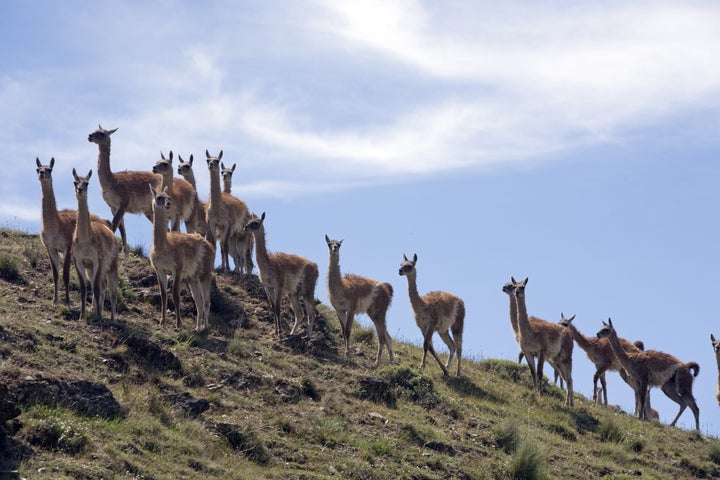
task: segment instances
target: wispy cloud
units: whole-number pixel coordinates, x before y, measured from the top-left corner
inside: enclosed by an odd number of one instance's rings
[[[246,173],[239,181],[244,191],[260,195],[298,195],[313,190],[392,182],[459,168],[485,168],[537,158],[546,153],[622,138],[624,132],[658,124],[694,108],[717,109],[719,96],[720,6],[704,2],[554,4],[549,7],[532,2],[425,2],[409,0],[315,1],[296,7],[273,2],[254,8],[214,3],[207,9],[183,3],[167,16],[167,4],[124,6],[117,11],[97,5],[93,15],[63,11],[63,35],[53,37],[53,55],[42,56],[46,63],[8,66],[0,79],[1,121],[8,126],[0,132],[0,148],[13,160],[56,155],[62,168],[94,166],[95,150],[85,139],[98,122],[109,128],[120,127],[113,145],[114,169],[149,169],[162,149],[203,158],[205,149],[225,149],[230,161],[241,163]],[[2,185],[18,197],[23,196],[14,178],[27,175],[27,165],[13,163]],[[114,17],[113,27],[105,29],[89,20]],[[202,161],[196,173],[202,189],[208,187]]]

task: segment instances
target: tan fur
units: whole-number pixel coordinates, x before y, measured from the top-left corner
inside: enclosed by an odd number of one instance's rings
[[[339,251],[343,240],[330,240],[326,234],[325,239],[329,249],[329,260],[328,285],[329,299],[337,314],[340,323],[345,345],[345,354],[349,355],[350,336],[354,320],[355,313],[366,313],[374,323],[378,338],[378,349],[374,366],[379,364],[383,348],[387,347],[390,363],[394,362],[390,336],[387,331],[386,320],[387,311],[392,301],[393,289],[389,283],[383,283],[364,277],[351,274],[341,275],[339,264]]]
[[[206,217],[207,213],[207,203],[202,201],[198,197],[195,208],[193,209],[192,218],[192,224],[196,232],[207,238],[207,221]],[[192,167],[193,161],[193,155],[191,154],[188,161],[184,162],[181,156],[178,155],[179,162],[177,172],[180,175],[190,184],[195,191],[196,195],[198,195],[196,182]]]
[[[596,335],[600,338],[608,338],[613,351],[623,367],[627,372],[631,379],[636,398],[636,405],[640,406],[639,419],[649,419],[649,413],[645,402],[649,386],[660,386],[666,396],[680,405],[680,410],[671,424],[673,427],[687,406],[691,409],[695,417],[696,429],[699,430],[699,410],[692,393],[693,377],[699,373],[699,365],[695,362],[684,363],[672,355],[663,352],[650,350],[637,352],[628,352],[623,349],[610,319],[607,323],[603,322],[603,327]]]
[[[720,406],[720,340],[716,340],[712,332],[710,336],[718,368],[718,380],[715,393],[715,399]]]
[[[233,232],[232,236],[228,241],[229,255],[233,258],[234,264],[234,271],[238,273],[244,273],[248,274],[252,273],[254,266],[252,259],[252,255],[254,247],[254,242],[253,235],[243,229],[242,230]],[[232,188],[232,177],[236,167],[235,163],[231,168],[227,168],[221,162],[221,173],[223,185],[223,194],[231,194]]]
[[[206,150],[207,163],[210,174],[210,198],[207,209],[208,238],[212,243],[219,241],[221,253],[221,270],[229,271],[229,256],[233,253],[237,254],[236,242],[249,218],[249,212],[245,202],[228,193],[222,192],[220,188],[220,160],[224,152],[221,151],[217,157],[210,156],[209,152]],[[240,260],[239,256],[235,257],[236,265]]]
[[[415,321],[423,336],[423,355],[420,368],[424,369],[428,351],[432,354],[442,369],[444,375],[448,375],[448,370],[454,354],[457,358],[457,366],[456,375],[461,376],[462,341],[465,313],[464,301],[451,293],[434,291],[421,296],[418,292],[416,279],[417,273],[415,266],[418,258],[416,253],[411,261],[403,254],[404,261],[400,264],[399,275],[407,277],[410,302],[413,310]],[[432,336],[436,331],[448,348],[449,354],[447,361],[444,365],[435,351],[432,344]],[[452,337],[449,335],[452,330]]]
[[[296,334],[301,318],[307,321],[307,338],[311,337],[315,316],[315,298],[314,291],[319,274],[317,264],[301,256],[278,252],[274,253],[268,252],[266,247],[264,223],[265,212],[259,217],[254,217],[246,224],[245,229],[254,235],[256,247],[256,257],[260,280],[265,290],[268,299],[272,307],[276,323],[276,335],[282,335],[281,316],[281,306],[284,298],[288,298],[295,317],[295,321],[290,334]],[[304,310],[301,304],[301,298],[304,305]]]
[[[197,229],[194,223],[195,215],[195,211],[198,206],[199,200],[195,188],[188,182],[184,179],[175,179],[172,163],[173,157],[171,150],[167,159],[161,152],[161,159],[157,161],[151,172],[162,175],[162,187],[168,186],[168,191],[173,199],[169,217],[172,231],[179,231],[180,221],[184,221],[187,233],[196,233]]]
[[[80,177],[73,168],[76,195],[78,202],[78,209],[76,227],[73,237],[72,251],[78,276],[80,280],[81,298],[81,319],[86,319],[86,298],[88,281],[92,282],[94,314],[101,321],[106,288],[108,289],[111,305],[111,322],[115,319],[116,309],[117,291],[119,280],[118,268],[119,260],[119,248],[117,240],[112,231],[103,223],[90,221],[87,197],[89,181],[92,174],[91,170],[86,177]]]
[[[88,141],[97,144],[99,149],[98,160],[98,175],[104,199],[109,206],[113,214],[112,225],[112,230],[120,229],[124,251],[129,251],[124,223],[124,213],[143,213],[152,223],[152,200],[147,187],[149,183],[157,188],[161,183],[161,177],[148,171],[123,171],[112,173],[110,166],[110,153],[111,141],[110,137],[117,129],[107,131],[98,125],[98,130],[89,134]]]
[[[595,337],[586,337],[578,330],[572,322],[575,316],[566,319],[561,312],[561,319],[558,323],[567,328],[577,344],[586,354],[589,359],[596,366],[596,371],[593,376],[593,401],[602,405],[608,406],[606,379],[605,376],[605,371],[617,371],[626,383],[630,384],[630,380],[619,361],[613,352],[608,339]],[[623,350],[631,352],[637,352],[642,351],[636,345],[622,338],[618,338]],[[602,391],[602,397],[598,397],[598,391]],[[602,387],[598,388],[598,380],[600,381]]]
[[[542,359],[545,359],[558,370],[567,384],[565,406],[573,406],[574,400],[572,373],[572,363],[573,339],[566,329],[558,324],[545,321],[534,316],[534,322],[528,318],[525,299],[525,287],[528,281],[527,277],[523,282],[517,282],[513,279],[515,297],[517,302],[518,324],[521,348],[527,359],[536,388],[540,389],[542,385]],[[535,356],[539,356],[538,370],[534,371],[532,360]]]
[[[520,335],[517,316],[517,302],[514,296],[514,285],[511,281],[504,285],[502,289],[509,297],[510,316],[511,326],[513,330],[516,341],[520,346]],[[564,381],[559,371],[555,368],[553,368],[554,372],[554,383],[557,384],[559,378],[560,387],[564,389]],[[522,361],[525,356],[521,348],[518,357],[518,363],[522,363]],[[543,370],[543,365],[539,362],[544,362],[544,358],[538,358],[538,363],[540,363],[539,370],[541,373]],[[532,323],[536,320],[533,316],[528,319]]]
[[[195,331],[207,328],[209,324],[211,286],[215,252],[213,245],[198,234],[187,234],[167,231],[167,213],[173,206],[166,186],[161,193],[149,186],[153,199],[154,220],[153,225],[153,242],[150,252],[150,261],[155,270],[161,295],[161,316],[160,325],[164,326],[166,322],[167,302],[167,288],[168,276],[173,277],[173,289],[172,294],[176,317],[176,330],[181,328],[180,290],[183,282],[188,281],[197,312]]]
[[[38,178],[41,184],[42,198],[42,224],[40,238],[47,250],[52,270],[54,289],[54,303],[58,304],[59,276],[59,266],[62,259],[62,276],[65,294],[65,304],[70,305],[69,287],[70,266],[72,262],[71,252],[73,235],[76,227],[77,214],[75,210],[65,209],[58,212],[55,198],[52,177],[52,171],[55,161],[53,156],[49,165],[42,165],[37,157],[36,161]],[[90,221],[105,223],[108,227],[110,223],[91,214]]]

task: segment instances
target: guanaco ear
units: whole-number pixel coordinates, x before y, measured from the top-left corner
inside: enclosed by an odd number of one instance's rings
[[[151,183],[148,183],[148,185],[153,196],[153,197],[157,197],[157,191],[156,191]]]
[[[234,163],[231,169],[231,172],[234,172],[236,168],[236,163]]]
[[[417,261],[418,257],[416,253],[415,252],[413,259],[413,263],[414,265]]]
[[[173,154],[172,150],[170,150],[169,153],[169,160],[172,165]]]
[[[264,221],[266,215],[264,211],[263,213],[262,213],[260,218],[261,222]]]
[[[107,131],[107,134],[110,135],[111,135],[117,131],[119,127],[116,127],[115,129]]]
[[[74,167],[72,171],[73,175],[73,176],[76,181],[79,180],[79,176],[78,176],[75,168]]]
[[[92,174],[92,170],[89,170],[88,174],[86,178],[89,180],[91,178]]]
[[[710,336],[711,340],[714,344],[715,341],[715,338],[713,334],[711,332]]]
[[[40,161],[38,156],[37,158],[36,156],[36,163],[37,167],[41,167],[42,166]]]
[[[225,170],[226,169],[223,162],[221,162],[220,167],[221,165],[221,169]]]
[[[49,165],[49,166],[51,170],[54,166],[54,162],[55,163],[54,157],[52,157]]]
[[[515,284],[517,283],[515,279],[514,280],[514,276],[511,276],[511,281],[514,285]]]
[[[163,193],[167,194],[168,192],[168,187],[166,184],[163,188]]]
[[[614,328],[612,322],[611,318],[609,316],[608,320],[608,324],[609,326]]]
[[[209,154],[209,152],[206,148],[206,156],[208,159],[212,156]]]
[[[403,257],[404,261],[408,261],[407,257],[403,252]]]
[[[328,242],[328,245],[331,241],[328,236],[329,235],[325,234],[325,239],[327,244]]]
[[[218,155],[218,159],[221,159],[223,155],[223,150],[221,150]]]
[[[193,159],[193,154],[190,154],[188,162],[189,162],[192,167]]]
[[[603,320],[602,319],[602,324],[605,326],[609,325]]]
[[[526,286],[528,282],[529,278],[527,276],[526,278],[522,283],[523,286]]]
[[[161,157],[162,160],[166,160],[166,159],[161,149],[160,153]]]
[[[574,319],[576,315],[575,313],[573,316],[565,320],[569,321],[567,322],[572,322]]]

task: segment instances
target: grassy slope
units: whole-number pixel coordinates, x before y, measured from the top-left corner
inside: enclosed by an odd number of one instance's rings
[[[157,289],[148,260],[134,255],[122,260],[123,305],[116,325],[79,321],[77,283],[71,293],[74,307],[53,306],[50,267],[38,236],[0,229],[0,274],[17,264],[22,280],[13,282],[0,279],[0,375],[90,380],[106,384],[127,413],[122,419],[108,420],[82,417],[68,410],[26,405],[10,444],[30,452],[16,467],[22,478],[239,478],[328,478],[381,479],[510,478],[529,464],[525,477],[572,478],[710,478],[720,476],[720,441],[687,431],[637,420],[596,406],[579,395],[573,408],[562,407],[562,393],[552,386],[542,395],[531,390],[527,371],[513,362],[496,360],[466,361],[462,378],[443,378],[434,362],[423,372],[416,370],[422,350],[410,344],[395,343],[396,365],[371,369],[376,346],[372,330],[356,328],[351,359],[337,353],[338,325],[330,308],[319,306],[327,322],[319,327],[332,342],[303,351],[273,339],[273,323],[254,276],[217,275],[210,332],[196,337],[190,330],[194,324],[191,300],[184,300],[184,330],[158,329]],[[153,341],[179,357],[182,372],[163,372],[132,356],[126,341],[129,335]],[[397,401],[393,407],[359,398],[361,379],[376,377],[389,381]],[[195,419],[182,415],[168,399],[170,394],[183,392],[210,401],[210,409]],[[234,435],[218,435],[218,424],[228,424]]]

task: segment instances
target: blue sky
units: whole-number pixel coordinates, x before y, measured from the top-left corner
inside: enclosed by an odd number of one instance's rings
[[[709,339],[710,332],[720,335],[720,322],[714,302],[719,285],[717,199],[720,104],[720,7],[714,2],[522,2],[321,1],[199,2],[4,2],[0,23],[0,150],[3,156],[1,225],[40,231],[40,191],[35,172],[35,156],[45,163],[55,156],[55,189],[60,207],[75,207],[71,171],[96,169],[97,147],[86,138],[99,124],[113,129],[112,169],[149,170],[163,151],[195,156],[200,196],[207,199],[209,183],[203,152],[224,150],[224,163],[237,163],[233,191],[257,213],[265,211],[269,249],[304,255],[318,263],[321,273],[316,294],[326,302],[327,249],[323,235],[343,239],[341,270],[393,283],[396,295],[387,320],[393,338],[420,342],[407,297],[407,283],[397,272],[403,254],[418,253],[418,290],[446,290],[466,300],[465,351],[467,357],[515,359],[518,351],[508,319],[508,298],[500,289],[510,276],[530,278],[527,290],[528,313],[556,322],[564,311],[586,335],[595,335],[603,320],[611,316],[620,335],[701,365],[695,385],[703,433],[720,436],[720,409],[713,398],[718,373]],[[590,397],[593,366],[577,346],[573,373],[576,390]],[[632,411],[632,391],[611,372],[608,400]],[[136,215],[127,219],[130,244],[149,244],[151,223]],[[667,424],[674,417],[677,407],[654,388],[653,405]],[[91,183],[90,210],[109,217],[97,183]],[[686,411],[679,423],[691,429],[693,416]]]

